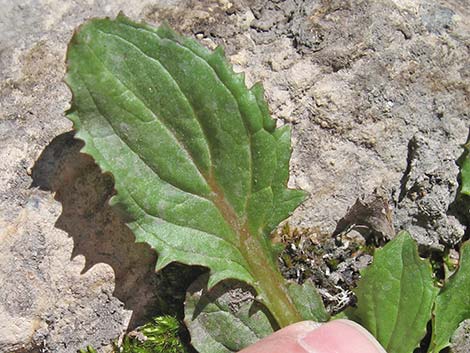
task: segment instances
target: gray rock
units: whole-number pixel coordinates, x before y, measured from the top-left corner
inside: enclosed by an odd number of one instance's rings
[[[449,212],[458,188],[456,160],[462,152],[461,145],[466,141],[469,124],[469,77],[470,15],[466,1],[396,0],[361,1],[261,0],[230,2],[226,0],[118,1],[0,0],[0,161],[0,353],[39,347],[45,351],[71,352],[88,344],[102,346],[144,317],[159,300],[155,290],[161,280],[151,271],[156,255],[143,245],[134,244],[132,236],[106,202],[112,190],[112,180],[101,174],[91,161],[77,153],[79,146],[64,134],[71,129],[71,123],[63,116],[71,97],[63,81],[66,46],[75,28],[89,17],[115,16],[120,9],[132,18],[157,23],[165,20],[178,30],[198,38],[208,46],[223,45],[237,70],[245,70],[248,84],[263,81],[271,110],[279,125],[293,124],[292,186],[302,187],[312,195],[292,218],[291,223],[332,232],[356,200],[379,189],[395,207],[394,225],[397,231],[406,227],[426,249],[438,249],[459,242],[468,224],[457,214]]]
[[[401,189],[396,201],[396,222],[398,227],[409,230],[419,241],[421,245],[427,245],[442,250],[445,245],[454,246],[461,240],[465,232],[465,227],[461,225],[453,215],[446,214],[456,196],[458,184],[453,176],[458,175],[458,167],[455,162],[455,158],[451,150],[442,149],[442,144],[419,133],[410,140],[408,147],[408,166],[402,178]]]
[[[466,320],[460,324],[459,327],[453,336],[451,342],[451,353],[466,353],[470,351],[470,320]]]

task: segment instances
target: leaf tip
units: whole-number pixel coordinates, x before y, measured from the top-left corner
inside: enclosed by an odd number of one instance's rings
[[[208,290],[210,290],[215,286],[222,280],[216,276],[216,274],[211,272],[208,280],[207,285]]]
[[[214,51],[213,55],[216,56],[221,57],[219,58],[225,59],[225,50],[223,46],[219,45],[219,47],[218,45]]]
[[[171,257],[166,256],[166,254],[164,251],[160,251],[158,254],[157,262],[155,267],[155,271],[157,271],[157,272],[161,270],[170,264],[172,261]],[[136,234],[136,242],[145,242],[145,240],[138,239]]]
[[[120,10],[117,15],[116,18],[117,21],[120,22],[128,21],[130,19],[125,15],[123,10]]]

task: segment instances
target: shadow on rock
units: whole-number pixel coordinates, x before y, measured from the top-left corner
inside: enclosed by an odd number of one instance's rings
[[[45,190],[55,192],[55,199],[62,203],[63,210],[55,226],[67,232],[74,240],[73,258],[78,255],[84,255],[86,262],[83,273],[96,264],[103,263],[110,265],[115,272],[115,289],[113,295],[123,302],[126,309],[134,311],[128,329],[132,329],[148,320],[154,315],[161,313],[177,313],[180,317],[185,290],[191,280],[196,277],[201,270],[190,270],[185,266],[177,264],[169,266],[160,273],[155,273],[156,253],[145,243],[135,243],[135,238],[118,213],[112,209],[107,202],[114,192],[112,176],[103,174],[90,156],[80,153],[83,143],[73,138],[73,131],[58,136],[46,147],[32,170],[33,186]]]

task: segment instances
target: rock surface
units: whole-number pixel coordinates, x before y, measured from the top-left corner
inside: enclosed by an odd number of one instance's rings
[[[394,210],[393,222],[396,230],[408,228],[424,248],[433,251],[457,244],[464,234],[468,221],[452,209],[458,186],[456,160],[462,152],[461,146],[467,139],[469,123],[469,82],[470,12],[467,0],[392,0],[364,1],[308,0],[197,1],[193,0],[128,1],[94,0],[67,1],[55,0],[0,1],[0,192],[0,352],[29,351],[73,352],[89,343],[100,347],[143,318],[159,301],[155,289],[162,280],[152,272],[156,254],[141,244],[134,244],[133,237],[116,214],[106,206],[112,190],[112,179],[101,174],[92,161],[77,152],[81,145],[68,134],[72,124],[63,116],[71,97],[63,81],[66,46],[75,28],[89,17],[116,16],[120,10],[132,18],[157,24],[164,20],[183,33],[193,36],[209,47],[223,45],[236,69],[246,71],[248,84],[262,80],[270,107],[279,124],[292,124],[294,131],[291,183],[310,192],[311,197],[294,215],[290,223],[332,232],[358,198],[373,194],[376,189],[386,196]]]
[[[470,351],[470,321],[467,320],[461,323],[459,327],[455,333],[452,339],[452,344],[451,348],[453,353],[466,353]]]

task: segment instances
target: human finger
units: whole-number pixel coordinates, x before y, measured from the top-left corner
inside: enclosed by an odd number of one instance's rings
[[[387,353],[371,334],[361,326],[349,320],[335,320],[324,324],[307,321],[296,323],[276,332],[270,336],[239,352],[240,353]]]

